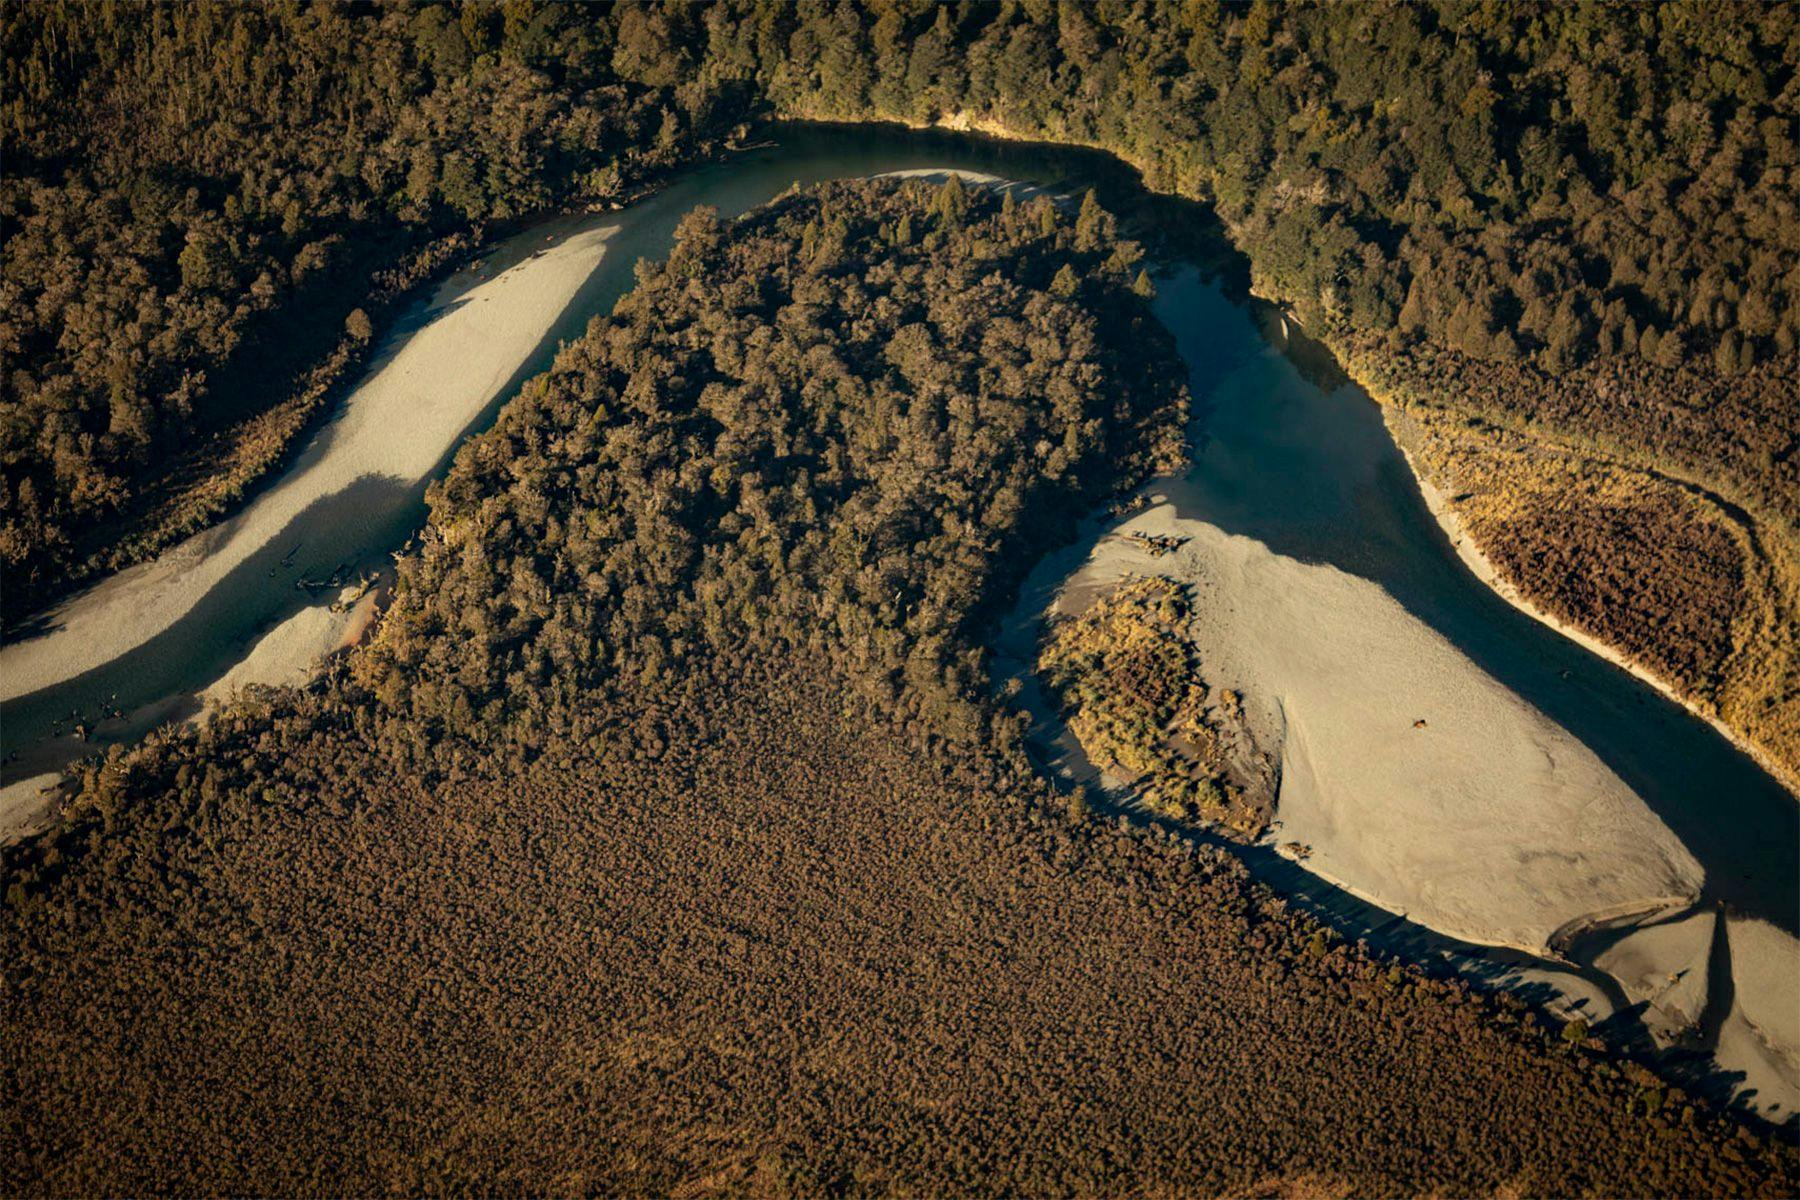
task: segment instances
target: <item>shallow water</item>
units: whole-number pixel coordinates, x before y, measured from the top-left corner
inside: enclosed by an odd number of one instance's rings
[[[1180,518],[1253,540],[1286,558],[1327,566],[1373,583],[1487,674],[1569,732],[1627,785],[1684,845],[1705,872],[1700,906],[1759,919],[1793,936],[1800,913],[1800,807],[1785,789],[1712,728],[1631,675],[1513,608],[1471,574],[1432,517],[1378,407],[1279,311],[1235,294],[1231,284],[1176,261],[1159,273],[1156,307],[1187,361],[1197,414],[1191,469],[1143,488]],[[1232,848],[1256,876],[1316,913],[1345,935],[1488,984],[1507,987],[1597,1019],[1619,1014],[1608,1030],[1645,1053],[1672,1059],[1670,1069],[1703,1091],[1748,1102],[1772,1120],[1792,1123],[1792,1088],[1756,1064],[1714,1065],[1712,1051],[1735,997],[1779,1009],[1794,998],[1793,980],[1741,977],[1728,951],[1712,953],[1712,994],[1696,1037],[1669,1051],[1648,1036],[1658,1017],[1631,1005],[1615,980],[1590,965],[1628,929],[1593,936],[1567,953],[1584,967],[1462,943],[1412,923],[1318,878],[1266,845]],[[1073,783],[1102,781],[1029,677],[1041,615],[1127,517],[1094,516],[1078,539],[1034,569],[998,637],[996,672],[1021,679],[1053,768]],[[1129,803],[1129,792],[1109,796],[1108,807]],[[1404,895],[1411,879],[1380,891]],[[1075,591],[1101,586],[1084,574]],[[1742,1025],[1726,1030],[1743,1046]]]
[[[1469,573],[1431,515],[1375,404],[1356,386],[1303,366],[1320,352],[1272,311],[1231,302],[1218,288],[1185,269],[1159,282],[1158,310],[1190,365],[1195,398],[1209,405],[1192,471],[1156,486],[1182,517],[1202,520],[1295,559],[1327,564],[1376,583],[1492,676],[1583,742],[1672,829],[1706,870],[1706,896],[1792,932],[1800,928],[1800,806],[1776,781],[1710,726],[1627,673],[1514,609]]]

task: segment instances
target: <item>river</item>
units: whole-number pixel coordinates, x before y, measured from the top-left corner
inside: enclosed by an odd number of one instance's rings
[[[701,203],[732,217],[799,183],[912,169],[953,169],[1030,182],[1060,192],[1090,184],[1151,245],[1161,292],[1157,307],[1186,357],[1201,415],[1193,470],[1161,491],[1181,517],[1259,544],[1284,560],[1329,568],[1379,589],[1483,672],[1565,731],[1637,795],[1704,869],[1703,902],[1794,935],[1800,908],[1800,805],[1712,728],[1636,679],[1513,609],[1469,573],[1433,520],[1376,407],[1275,311],[1248,298],[1244,268],[1203,208],[1139,192],[1129,174],[1101,155],[938,134],[787,126],[769,144],[680,174],[654,195],[618,212],[554,220],[507,239],[424,298],[387,334],[365,381],[244,511],[144,566],[106,580],[48,613],[29,633],[0,649],[0,783],[21,812],[49,772],[100,746],[133,740],[158,723],[190,715],[218,680],[258,680],[257,662],[278,663],[262,681],[285,682],[278,635],[327,650],[347,617],[338,587],[297,587],[300,582],[354,581],[385,565],[423,523],[425,489],[467,434],[487,426],[503,403],[633,284],[636,260],[664,254],[680,216]],[[1393,920],[1256,851],[1265,878],[1374,927]],[[1039,568],[1019,610],[1036,616],[1050,591],[1108,534],[1111,521],[1095,519],[1084,542]]]

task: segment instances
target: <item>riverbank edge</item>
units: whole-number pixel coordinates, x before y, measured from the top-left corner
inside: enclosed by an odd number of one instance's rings
[[[383,327],[390,327],[394,311],[475,259],[492,240],[557,216],[615,211],[654,195],[673,174],[752,146],[787,122],[844,127],[884,125],[916,130],[978,135],[1013,143],[1075,148],[1104,154],[1136,172],[1142,188],[1208,205],[1208,199],[1154,187],[1144,164],[1099,142],[1024,134],[998,121],[959,110],[929,123],[883,113],[856,119],[798,108],[777,109],[774,120],[756,124],[654,174],[628,195],[599,203],[555,205],[501,222],[470,223],[421,245],[388,271],[403,271],[447,242],[466,242],[388,297],[379,296],[383,285],[374,282],[360,303],[380,305]],[[1406,444],[1393,416],[1407,412],[1405,402],[1380,394],[1326,330],[1308,333],[1325,346],[1349,379],[1382,409],[1384,422],[1406,462],[1427,507],[1466,567],[1487,587],[1514,608],[1629,673],[1715,729],[1800,801],[1800,778],[1746,732],[1737,729],[1623,650],[1546,612],[1497,569]],[[151,533],[122,560],[97,570],[71,572],[57,587],[32,600],[30,611],[5,616],[0,642],[71,595],[111,575],[151,558],[182,538],[212,527],[251,501],[292,455],[302,438],[345,400],[345,382],[381,339],[374,336],[360,346],[346,347],[344,338],[298,378],[298,390],[250,420],[274,414],[289,404],[301,409],[278,445],[227,486],[233,490],[195,523]],[[1248,264],[1255,262],[1228,221],[1219,223]],[[1283,297],[1262,297],[1280,305]]]
[[[282,397],[234,425],[213,432],[209,438],[226,439],[255,422],[274,420],[286,426],[273,445],[234,472],[206,478],[194,491],[215,490],[213,502],[184,521],[154,526],[154,504],[123,518],[130,531],[121,541],[102,546],[50,583],[31,590],[21,611],[0,611],[0,646],[29,635],[33,625],[68,600],[118,574],[152,560],[185,539],[212,529],[252,504],[292,460],[310,434],[332,419],[355,388],[365,367],[412,304],[481,258],[492,245],[533,226],[564,217],[616,212],[652,197],[675,175],[754,147],[754,131],[723,137],[675,163],[652,170],[631,189],[602,201],[554,204],[502,220],[472,221],[456,225],[411,246],[393,261],[370,272],[368,287],[358,292],[351,309],[363,309],[375,322],[370,337],[360,340],[346,332],[296,373]]]
[[[650,191],[646,191],[646,196],[648,196],[648,194],[653,194],[658,189],[650,189]],[[1505,943],[1498,943],[1498,945],[1505,945]],[[1521,950],[1525,950],[1526,949],[1521,946]],[[1325,878],[1325,876],[1321,876],[1321,878]],[[579,209],[582,210],[586,210],[584,209]],[[606,209],[602,209],[600,210],[604,210]]]
[[[6,705],[91,672],[181,622],[220,577],[189,569],[230,546],[242,547],[227,557],[227,572],[271,542],[278,527],[325,494],[302,479],[309,470],[322,467],[327,491],[341,483],[381,476],[426,486],[472,425],[514,398],[501,381],[519,378],[591,278],[619,221],[609,215],[584,213],[548,223],[530,224],[504,242],[489,240],[480,268],[450,277],[451,294],[430,293],[402,314],[366,378],[350,387],[337,412],[351,415],[341,435],[308,438],[294,461],[245,509],[153,562],[101,581],[55,611],[64,626],[42,639],[4,648]],[[243,654],[217,679],[186,679],[170,698],[184,706],[176,720],[205,716],[208,705],[228,700],[231,687],[253,684],[306,686],[345,644],[355,625],[369,623],[371,579],[343,586],[327,616],[324,596],[251,632]],[[0,843],[29,833],[56,802],[57,783],[68,769],[116,745],[135,744],[164,719],[162,699],[134,708],[135,693],[121,706],[100,701],[94,693],[72,732],[55,728],[47,708],[36,713],[43,737],[18,730],[21,739],[0,770]],[[442,314],[479,334],[427,342]],[[491,315],[479,318],[462,298],[499,301]],[[382,453],[383,446],[406,446],[398,460]],[[345,584],[340,563],[329,586]],[[358,405],[366,387],[375,408]],[[403,426],[408,436],[396,440],[390,431]],[[262,502],[275,499],[273,519]],[[295,586],[319,591],[302,578]],[[297,482],[299,501],[287,488]]]
[[[995,691],[1029,717],[1032,733],[1028,746],[1033,764],[1086,811],[1163,829],[1166,833],[1225,850],[1288,903],[1296,903],[1337,936],[1366,943],[1429,972],[1462,979],[1479,990],[1518,994],[1521,988],[1547,987],[1551,994],[1532,997],[1530,1003],[1559,1022],[1609,1027],[1597,1036],[1610,1054],[1680,1086],[1700,1085],[1713,1105],[1771,1130],[1793,1130],[1796,1119],[1786,1102],[1771,1111],[1753,1098],[1773,1084],[1721,1085],[1715,1077],[1716,1043],[1707,1039],[1701,1060],[1684,1060],[1696,1047],[1697,1022],[1675,1022],[1662,1041],[1637,1009],[1643,998],[1633,999],[1624,980],[1601,966],[1579,944],[1593,933],[1623,934],[1718,909],[1696,892],[1641,897],[1586,912],[1532,938],[1507,937],[1425,917],[1397,897],[1379,894],[1321,865],[1317,859],[1290,846],[1281,828],[1249,841],[1207,820],[1176,821],[1144,805],[1137,784],[1095,764],[1036,675],[1036,651],[1048,626],[1069,616],[1063,606],[1073,590],[1103,592],[1132,578],[1174,578],[1157,561],[1143,557],[1119,567],[1119,579],[1101,578],[1072,589],[1072,575],[1063,571],[1054,585],[1026,586],[991,641]],[[1304,889],[1297,894],[1265,874],[1258,855],[1285,862],[1330,890],[1326,896]],[[1074,544],[1096,546],[1075,571],[1093,569],[1102,545],[1120,538],[1114,523],[1094,515]],[[1329,898],[1332,893],[1401,923],[1397,940],[1385,920],[1370,918]],[[1525,956],[1509,980],[1487,975],[1506,953]],[[1154,480],[1139,493],[1160,505]]]
[[[483,223],[471,223],[416,244],[387,265],[371,272],[369,286],[358,293],[353,309],[361,309],[376,322],[370,338],[357,339],[347,332],[294,375],[291,389],[262,410],[208,436],[230,443],[236,434],[259,422],[272,421],[282,426],[266,449],[199,482],[188,494],[212,493],[185,518],[157,522],[155,502],[123,518],[128,530],[124,538],[101,547],[63,573],[55,582],[32,590],[23,611],[6,613],[0,625],[0,645],[10,641],[65,601],[111,577],[153,559],[181,541],[219,525],[254,501],[262,489],[279,476],[306,438],[340,408],[370,359],[390,332],[396,312],[480,256],[494,229]]]
[[[1800,803],[1800,774],[1795,773],[1746,732],[1735,728],[1664,678],[1622,650],[1587,631],[1556,618],[1529,599],[1517,585],[1498,570],[1455,513],[1396,430],[1391,415],[1406,413],[1407,405],[1396,397],[1383,395],[1368,382],[1369,371],[1359,370],[1355,360],[1327,331],[1306,331],[1325,348],[1351,383],[1382,410],[1383,419],[1431,513],[1464,564],[1482,584],[1514,608],[1630,674],[1711,727],[1752,760]],[[827,125],[889,125],[920,131],[972,134],[1009,142],[1075,148],[1102,153],[1136,172],[1144,190],[1169,195],[1211,207],[1208,198],[1155,188],[1144,164],[1105,144],[1084,140],[1057,140],[1018,132],[1002,123],[961,111],[928,123],[889,115],[860,120],[789,110],[784,119]],[[1220,217],[1219,222],[1239,254],[1254,268],[1254,258],[1238,239],[1236,228]],[[1264,294],[1253,281],[1252,294],[1278,306],[1285,306],[1286,298]]]
[[[1520,612],[1638,679],[1697,719],[1703,720],[1800,801],[1800,777],[1789,771],[1758,743],[1722,720],[1715,712],[1682,692],[1675,684],[1609,643],[1543,609],[1498,568],[1418,460],[1401,423],[1410,420],[1403,403],[1378,397],[1359,381],[1358,385],[1381,410],[1384,422],[1409,469],[1427,509],[1464,565],[1483,585]]]
[[[1158,500],[1124,524],[1088,534],[1093,550],[1047,594],[1022,599],[995,645],[1023,684],[1028,674],[1038,686],[1020,689],[1033,723],[1049,741],[1062,746],[1065,735],[1081,754],[1068,757],[1054,769],[1069,780],[1089,786],[1145,819],[1167,819],[1143,802],[1140,781],[1095,760],[1021,652],[1037,628],[1037,645],[1043,645],[1048,631],[1084,610],[1089,603],[1132,581],[1163,579],[1192,595],[1217,596],[1222,610],[1238,611],[1264,589],[1234,584],[1235,571],[1196,572],[1187,545],[1206,542],[1204,520],[1178,516],[1172,507]],[[1309,838],[1303,849],[1277,807],[1274,825],[1261,836],[1247,839],[1219,822],[1203,818],[1180,821],[1234,846],[1257,846],[1291,863],[1347,895],[1448,938],[1475,946],[1516,951],[1575,972],[1597,968],[1569,950],[1574,940],[1597,929],[1624,928],[1705,907],[1700,875],[1668,891],[1649,890],[1550,921],[1518,921],[1510,931],[1459,922],[1448,910],[1419,912],[1424,898],[1375,887],[1380,880],[1355,878],[1329,868],[1330,857],[1313,853],[1323,843]],[[1293,769],[1286,753],[1291,737],[1285,690],[1268,717],[1246,716],[1252,742],[1281,764],[1276,777],[1285,782]],[[1265,657],[1225,677],[1198,670],[1206,687],[1250,694],[1254,680],[1270,678],[1273,667]],[[1177,539],[1186,545],[1166,555],[1154,555],[1133,542],[1134,536]],[[1358,579],[1387,603],[1395,603],[1378,585]],[[1409,656],[1398,650],[1377,655],[1386,661],[1401,661]],[[1196,639],[1198,660],[1209,661],[1208,649]],[[1526,710],[1535,711],[1528,701],[1502,688]],[[1354,718],[1352,713],[1337,713],[1328,724]],[[1228,543],[1251,540],[1227,535]]]

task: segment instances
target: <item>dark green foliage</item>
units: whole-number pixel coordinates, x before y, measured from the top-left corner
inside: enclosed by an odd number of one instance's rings
[[[1142,166],[1152,187],[1212,197],[1273,288],[1312,320],[1329,317],[1381,331],[1409,301],[1412,332],[1495,359],[1531,355],[1552,366],[1594,354],[1593,334],[1609,313],[1682,331],[1703,349],[1733,337],[1756,357],[1792,351],[1800,326],[1793,234],[1800,135],[1793,67],[1800,58],[1800,20],[1783,4],[1425,5],[1399,2],[1326,5],[999,4],[970,7],[951,23],[939,7],[909,4],[766,9],[751,0],[733,0],[715,25],[759,48],[759,81],[779,106],[819,115],[937,120],[960,115],[999,123],[1015,134],[1100,145]],[[855,105],[833,90],[829,75],[788,71],[779,56],[787,38],[827,38],[842,27],[890,48],[878,71],[893,82]],[[1477,322],[1507,327],[1508,343],[1456,334],[1471,307]]]
[[[1781,3],[1424,4],[1393,0],[1340,4],[1010,3],[953,7],[902,3],[808,7],[731,0],[708,11],[712,65],[761,89],[784,114],[993,126],[1013,136],[1100,146],[1139,167],[1149,188],[1211,200],[1252,265],[1257,291],[1280,302],[1362,371],[1379,358],[1389,399],[1452,404],[1506,424],[1536,422],[1545,435],[1697,482],[1775,524],[1767,541],[1790,558],[1800,518],[1800,458],[1792,447],[1800,356],[1800,9]],[[852,22],[878,56],[866,104],[849,105],[819,73],[792,69],[791,49]]]
[[[236,409],[208,385],[292,314],[319,311],[335,335],[373,256],[371,229],[400,235],[622,193],[632,180],[690,154],[743,115],[750,91],[784,114],[993,123],[1016,135],[1102,146],[1140,166],[1150,187],[1213,200],[1254,265],[1258,286],[1318,329],[1419,357],[1419,374],[1458,387],[1464,366],[1516,368],[1507,391],[1528,394],[1586,364],[1643,361],[1668,372],[1695,360],[1731,380],[1800,348],[1796,204],[1800,23],[1788,4],[1541,5],[1078,3],[774,5],[755,0],[590,7],[512,0],[503,6],[10,6],[2,16],[6,176],[0,195],[7,258],[0,336],[10,367],[0,385],[0,556],[17,580],[44,577],[81,556],[81,533],[130,510],[161,450]],[[1634,425],[1628,438],[1711,486],[1796,459],[1771,428],[1792,427],[1792,394],[1772,409],[1754,392],[1730,405],[1719,436],[1695,445]],[[1737,501],[1794,515],[1790,484],[1758,479]],[[1683,404],[1684,383],[1656,375],[1641,385],[1659,409]],[[955,223],[954,186],[921,226]],[[1604,416],[1566,431],[1601,440],[1617,430]]]

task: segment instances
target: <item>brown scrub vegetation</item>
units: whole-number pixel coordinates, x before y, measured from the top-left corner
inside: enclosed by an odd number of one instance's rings
[[[1544,612],[1623,651],[1703,711],[1744,733],[1792,775],[1794,747],[1800,747],[1800,624],[1794,617],[1800,577],[1791,574],[1796,564],[1768,553],[1767,531],[1705,490],[1652,470],[1637,469],[1599,453],[1564,450],[1526,434],[1440,408],[1412,407],[1400,427],[1409,450],[1447,493],[1452,508],[1502,576]]]
[[[1250,879],[1234,859],[1167,834],[1076,814],[1031,766],[1015,714],[989,690],[973,634],[1058,525],[1175,455],[1185,408],[1180,366],[1133,284],[1133,252],[1092,204],[1080,220],[950,183],[834,185],[790,196],[727,227],[697,212],[669,257],[459,455],[376,641],[313,689],[253,691],[201,729],[167,733],[88,765],[61,827],[6,853],[0,951],[0,1187],[9,1192],[552,1192],[820,1194],[1356,1191],[1783,1195],[1800,1185],[1795,1152],[1554,1030],[1517,1000],[1480,997],[1335,940]]]
[[[1037,673],[1067,716],[1069,726],[1094,764],[1135,785],[1134,792],[1151,811],[1174,820],[1200,820],[1251,840],[1261,835],[1272,814],[1274,798],[1259,775],[1250,781],[1232,769],[1230,743],[1243,737],[1241,706],[1232,692],[1211,693],[1187,629],[1192,610],[1185,588],[1169,579],[1132,579],[1101,596],[1081,614],[1056,620],[1039,653]],[[1153,547],[1160,549],[1175,539],[1145,539]]]
[[[1319,934],[1220,852],[1094,818],[1076,825],[1023,761],[983,743],[931,743],[830,665],[756,654],[696,656],[676,682],[632,690],[590,706],[591,736],[552,744],[524,769],[472,754],[429,781],[395,769],[376,738],[354,730],[297,732],[295,712],[248,735],[280,758],[262,791],[228,784],[211,811],[195,787],[140,794],[32,913],[8,917],[0,1069],[10,1126],[0,1138],[0,1179],[8,1192],[745,1194],[1270,1194],[1323,1176],[1325,1193],[1787,1195],[1800,1185],[1794,1154],[1586,1051],[1518,1006],[1480,998]]]

